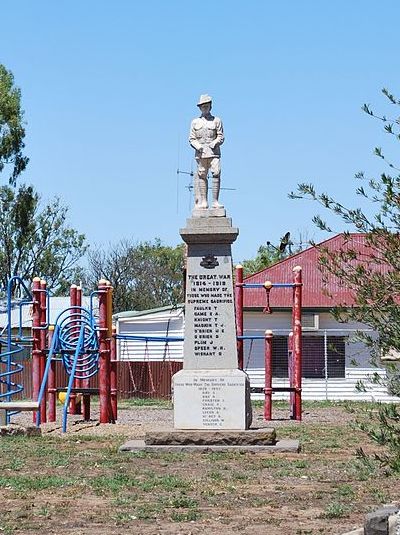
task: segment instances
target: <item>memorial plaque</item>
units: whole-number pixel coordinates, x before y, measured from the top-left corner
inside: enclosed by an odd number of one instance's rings
[[[182,370],[175,375],[173,384],[174,392],[174,427],[181,429],[247,429],[251,421],[251,411],[248,410],[250,397],[248,379],[245,373],[240,370]]]

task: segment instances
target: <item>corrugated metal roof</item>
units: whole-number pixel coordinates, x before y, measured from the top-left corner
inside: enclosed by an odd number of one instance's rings
[[[149,309],[137,311],[136,310],[132,311],[126,311],[120,312],[113,314],[113,319],[116,320],[127,318],[144,316],[145,315],[157,314],[161,312],[168,311],[172,311],[176,310],[179,314],[184,307],[184,304],[178,304],[174,305],[170,305]]]
[[[324,275],[324,280],[318,264],[319,252],[317,247],[322,246],[332,251],[336,251],[342,248],[354,249],[357,251],[367,253],[370,248],[366,243],[365,234],[351,234],[346,236],[339,234],[315,246],[311,247],[276,264],[246,278],[245,283],[263,283],[268,280],[274,283],[293,283],[293,268],[301,265],[303,282],[303,308],[331,308],[340,304],[350,305],[354,303],[354,294],[346,287],[335,277],[331,275]],[[270,291],[270,308],[291,308],[293,291],[291,288],[275,288]],[[265,307],[266,300],[265,289],[244,289],[244,308]]]

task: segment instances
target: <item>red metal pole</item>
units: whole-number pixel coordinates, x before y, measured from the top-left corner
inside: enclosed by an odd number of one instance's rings
[[[291,331],[288,337],[288,371],[289,387],[294,389],[294,370],[293,347],[293,332]],[[290,413],[290,418],[293,419],[295,418],[295,398],[294,391],[290,391],[289,395]],[[292,319],[292,325],[293,323],[293,317]],[[293,310],[292,313],[293,316]]]
[[[295,404],[295,420],[301,420],[302,416],[302,401],[301,397],[302,383],[302,328],[301,324],[302,306],[302,269],[300,266],[296,266],[293,270],[294,274],[294,282],[293,317],[294,321],[293,328],[293,347],[294,369]]]
[[[57,394],[56,385],[56,372],[55,374],[56,360],[51,360],[48,378],[48,405],[49,403],[48,412],[48,422],[56,422],[56,392]],[[54,330],[54,325],[50,325],[48,329],[48,347],[51,347]]]
[[[236,269],[235,299],[236,303],[235,309],[236,313],[236,324],[237,336],[243,336],[244,327],[243,320],[243,267],[237,264]],[[244,363],[244,344],[242,339],[237,340],[238,364],[238,368],[243,371]]]
[[[109,415],[110,401],[109,397],[110,387],[110,375],[109,370],[110,366],[109,357],[110,352],[109,345],[107,341],[107,297],[108,289],[107,280],[101,279],[98,286],[99,295],[99,353],[100,351],[99,373],[100,423],[109,423]]]
[[[76,313],[80,313],[80,309],[78,308],[82,306],[82,288],[79,286],[77,286],[76,291],[76,298],[75,303],[77,307],[76,312]],[[82,414],[83,412],[83,397],[81,393],[79,396],[80,402],[77,401],[78,397],[78,395],[76,399],[76,414]],[[84,381],[83,379],[76,379],[75,382],[75,387],[79,389],[82,389]]]
[[[76,302],[77,286],[74,284],[70,286],[70,305],[71,309],[70,314],[73,318],[76,312],[76,308],[71,308],[76,306]],[[69,414],[73,415],[77,414],[76,394],[72,392],[70,397]],[[77,386],[77,382],[74,378],[73,387],[76,388]],[[77,333],[73,333],[78,337],[80,333],[76,332]],[[79,329],[79,327],[76,328]]]
[[[111,404],[113,419],[115,422],[117,419],[117,363],[116,344],[117,344],[115,336],[116,332],[116,328],[113,328],[113,335],[111,339],[111,362],[110,375],[111,397]]]
[[[40,359],[40,384],[42,383],[44,376],[45,367],[46,363],[46,356],[45,352],[47,339],[47,329],[44,328],[47,322],[47,304],[46,281],[41,279],[40,284],[41,293],[40,291],[40,325],[42,329],[40,332],[40,352],[41,350]],[[46,409],[47,395],[46,389],[41,403],[40,409],[40,413],[41,423],[47,423],[47,413]]]
[[[108,362],[108,383],[107,381],[108,389],[107,393],[108,401],[108,407],[109,423],[115,423],[114,414],[112,406],[111,387],[111,346],[113,338],[112,335],[113,334],[112,319],[113,304],[112,300],[113,292],[113,288],[110,282],[108,280],[107,283],[106,318],[107,334],[107,348],[108,352],[107,356]]]
[[[271,330],[266,330],[265,333],[265,386],[264,391],[265,395],[264,410],[264,419],[268,421],[272,420],[272,348],[273,334]]]
[[[40,361],[41,357],[40,340],[40,333],[39,329],[40,325],[40,277],[34,277],[32,285],[32,295],[33,299],[32,312],[32,382],[32,396],[34,401],[37,402],[40,388]],[[36,423],[36,416],[34,412],[33,417],[33,422]]]

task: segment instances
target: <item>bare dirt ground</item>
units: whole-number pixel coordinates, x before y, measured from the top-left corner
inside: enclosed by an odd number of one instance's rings
[[[119,453],[117,448],[128,439],[144,437],[145,431],[172,427],[172,409],[160,407],[136,407],[121,403],[118,424],[98,426],[95,421],[88,424],[81,422],[79,416],[70,417],[67,435],[62,435],[60,423],[44,425],[42,438],[7,437],[0,439],[1,456],[0,489],[2,512],[0,519],[0,533],[99,535],[112,534],[166,535],[225,534],[294,534],[299,535],[340,534],[362,525],[364,515],[379,506],[399,499],[400,485],[396,475],[386,474],[373,462],[366,464],[356,458],[355,451],[360,445],[371,454],[377,447],[352,425],[354,415],[347,412],[343,406],[306,404],[301,423],[288,420],[287,409],[275,409],[273,426],[277,428],[278,438],[299,438],[302,446],[301,454],[207,453],[203,454]],[[262,420],[262,408],[255,408],[253,427],[272,426]],[[29,423],[31,417],[25,414],[15,418],[15,423]]]

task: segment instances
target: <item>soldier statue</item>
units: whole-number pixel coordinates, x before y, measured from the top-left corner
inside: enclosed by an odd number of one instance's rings
[[[223,205],[219,203],[220,179],[221,170],[220,161],[220,147],[224,141],[223,125],[221,119],[211,114],[212,100],[210,95],[201,95],[197,105],[201,111],[201,116],[193,120],[191,124],[189,140],[190,145],[195,149],[195,158],[197,162],[197,176],[195,179],[195,208],[208,209],[208,182],[207,177],[210,169],[212,176],[212,208],[223,208]]]

